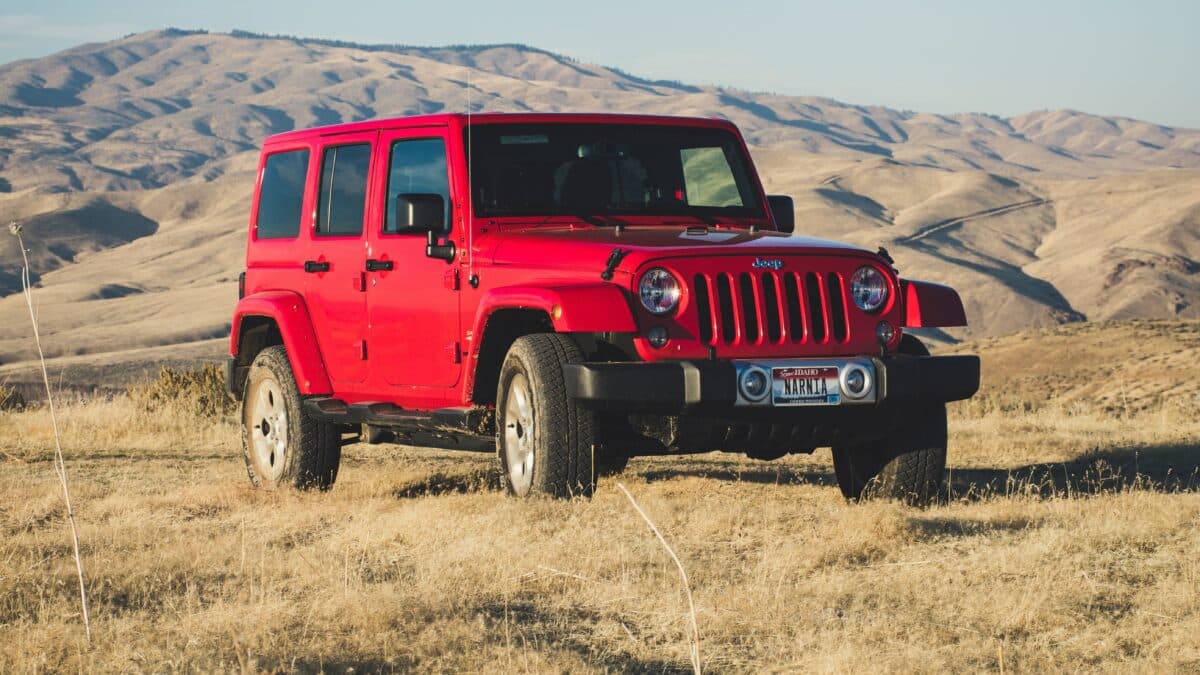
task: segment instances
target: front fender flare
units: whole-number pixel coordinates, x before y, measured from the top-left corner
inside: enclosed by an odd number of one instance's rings
[[[308,311],[300,294],[288,291],[266,291],[242,298],[236,306],[230,339],[230,356],[239,356],[239,350],[243,320],[248,317],[265,317],[274,321],[281,335],[300,393],[304,395],[321,394],[330,394],[333,390],[324,365]]]
[[[485,293],[480,302],[474,323],[474,335],[481,336],[490,315],[500,309],[534,309],[543,311],[549,316],[555,332],[635,332],[637,328],[628,300],[619,286],[608,283],[536,286],[511,286],[492,289]]]
[[[901,279],[901,285],[905,311],[905,326],[913,328],[967,326],[967,321],[964,307],[958,292],[947,286],[930,282]]]

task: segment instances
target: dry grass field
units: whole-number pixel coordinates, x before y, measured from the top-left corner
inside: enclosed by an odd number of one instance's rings
[[[678,459],[635,459],[625,474],[603,483],[592,501],[518,503],[496,490],[490,457],[389,446],[350,446],[335,490],[322,494],[256,492],[246,482],[234,423],[198,413],[185,400],[150,409],[131,398],[72,401],[63,411],[65,446],[80,525],[95,636],[90,650],[84,640],[67,528],[52,465],[52,438],[45,410],[0,413],[0,659],[6,672],[130,671],[285,671],[682,672],[690,670],[687,604],[675,566],[615,484],[622,481],[660,528],[687,568],[695,598],[702,661],[707,672],[818,671],[1196,671],[1200,666],[1200,405],[1193,387],[1156,398],[1154,391],[1195,380],[1200,324],[1145,322],[1059,329],[977,343],[988,375],[981,400],[952,409],[951,481],[944,504],[921,511],[890,503],[846,504],[834,484],[827,450],[768,463],[721,454]],[[1107,376],[1109,389],[1088,390]]]

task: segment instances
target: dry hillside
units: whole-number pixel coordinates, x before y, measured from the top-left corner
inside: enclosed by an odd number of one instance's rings
[[[0,66],[0,216],[23,223],[32,248],[46,348],[51,356],[91,355],[201,341],[226,332],[242,250],[256,148],[266,135],[293,128],[367,118],[465,109],[469,93],[475,110],[610,111],[724,116],[745,130],[769,190],[796,196],[800,230],[872,246],[887,245],[906,274],[954,284],[966,297],[972,327],[958,337],[995,335],[1082,319],[1200,317],[1200,132],[1071,111],[1036,112],[1009,119],[979,114],[931,115],[810,97],[789,97],[644,79],[522,46],[424,48],[355,46],[250,36],[159,31]],[[0,298],[0,363],[20,361],[32,355],[19,297]],[[16,247],[0,243],[0,295],[16,290]]]

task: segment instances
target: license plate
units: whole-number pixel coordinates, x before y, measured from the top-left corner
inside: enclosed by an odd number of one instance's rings
[[[773,404],[777,406],[794,406],[837,405],[840,401],[840,390],[838,382],[839,372],[837,366],[821,366],[819,367],[778,367],[772,369],[773,391]]]

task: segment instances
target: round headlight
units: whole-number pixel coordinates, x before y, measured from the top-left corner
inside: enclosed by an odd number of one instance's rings
[[[860,309],[867,312],[874,312],[883,307],[887,300],[889,291],[887,280],[879,270],[870,266],[864,266],[855,271],[851,277],[850,288],[852,298],[856,306]]]
[[[639,283],[639,294],[641,302],[646,309],[654,314],[659,315],[668,313],[675,309],[678,304],[681,294],[681,285],[674,275],[662,268],[652,268],[643,274]]]

